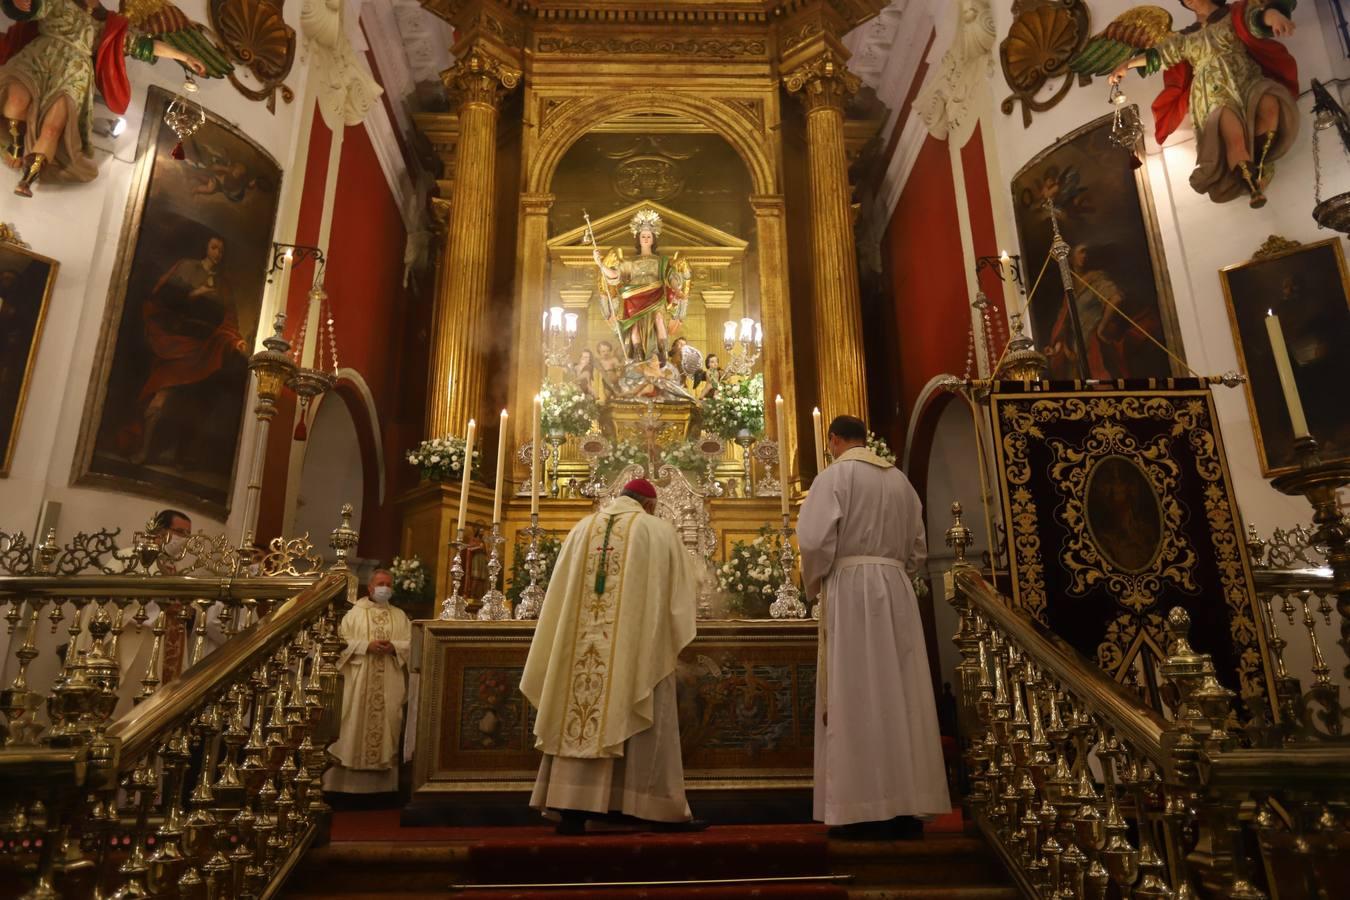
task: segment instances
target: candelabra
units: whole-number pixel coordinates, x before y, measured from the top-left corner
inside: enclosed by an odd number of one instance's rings
[[[272,242],[272,259],[268,270],[267,281],[271,284],[273,274],[284,269],[289,265],[311,260],[320,265],[325,264],[325,259],[322,249],[314,246]]]
[[[549,476],[549,496],[554,499],[560,498],[560,478],[561,446],[566,440],[566,435],[560,431],[550,431],[545,439],[550,448],[549,459],[547,465],[551,472]]]
[[[747,317],[739,320],[728,320],[724,326],[723,345],[728,357],[725,363],[721,366],[723,377],[736,376],[744,377],[750,375],[762,352],[763,334],[762,325],[751,318]]]
[[[487,566],[488,576],[488,588],[481,600],[481,604],[476,618],[483,621],[498,621],[511,619],[511,611],[506,598],[499,586],[499,578],[502,569],[499,548],[504,542],[501,532],[501,522],[494,522],[490,536],[486,539],[489,546],[489,558]]]
[[[1350,523],[1340,509],[1339,492],[1350,483],[1350,464],[1342,460],[1322,462],[1316,440],[1309,435],[1296,440],[1295,449],[1300,468],[1295,471],[1272,479],[1273,487],[1287,495],[1303,495],[1313,507],[1314,538],[1326,548],[1327,559],[1332,570],[1338,611],[1341,617],[1340,645],[1350,657]],[[1350,679],[1350,664],[1344,673]]]
[[[514,617],[518,620],[538,619],[546,591],[539,582],[543,572],[543,558],[539,548],[539,542],[543,532],[539,525],[539,515],[532,512],[529,526],[523,530],[529,541],[526,552],[524,565],[529,578],[529,584],[522,592],[514,611]]]
[[[571,363],[571,352],[577,336],[578,326],[578,315],[574,313],[566,313],[562,307],[554,306],[543,314],[542,334],[545,365],[552,367],[568,367]]]
[[[455,540],[449,542],[453,552],[451,570],[452,592],[443,602],[439,616],[441,620],[463,619],[466,615],[466,605],[462,590],[465,574],[463,562],[463,554],[466,547],[464,528],[458,528]]]
[[[790,525],[789,515],[783,514],[780,532],[782,539],[782,546],[780,550],[780,561],[784,570],[783,579],[776,592],[776,598],[770,606],[770,616],[775,619],[802,618],[807,617],[807,610],[800,598],[800,592],[795,583],[793,576],[795,558],[790,539],[794,532]]]
[[[1026,288],[1024,282],[1020,259],[1020,255],[1011,255],[1004,251],[998,255],[982,256],[976,258],[976,272],[977,276],[986,269],[992,270],[1002,282],[1011,281],[1017,285],[1019,292],[1025,295]]]
[[[742,448],[743,454],[742,496],[748,499],[754,496],[753,471],[753,459],[751,453],[751,448],[755,441],[754,437],[748,429],[741,429],[733,440]]]

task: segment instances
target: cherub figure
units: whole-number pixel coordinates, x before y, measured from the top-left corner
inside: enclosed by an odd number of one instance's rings
[[[152,63],[161,58],[175,60],[200,76],[222,77],[233,68],[226,58],[179,9],[165,0],[122,0],[119,13],[112,13],[95,0],[0,0],[0,9],[17,22],[0,39],[0,113],[7,124],[7,164],[22,171],[15,193],[28,198],[37,179],[84,182],[98,175],[89,138],[93,111],[93,90],[97,88],[111,112],[122,114],[131,98],[124,57]]]
[[[1172,32],[1172,14],[1157,6],[1137,6],[1120,15],[1069,63],[1074,72],[1110,76],[1111,84],[1118,84],[1130,68],[1138,68],[1144,76],[1163,68],[1165,86],[1152,105],[1159,144],[1177,128],[1189,110],[1197,136],[1197,164],[1190,177],[1192,188],[1218,202],[1227,202],[1247,192],[1252,209],[1266,205],[1264,190],[1274,173],[1273,162],[1287,152],[1297,135],[1297,65],[1285,47],[1271,38],[1290,36],[1295,29],[1290,17],[1297,0],[1179,0],[1197,19],[1181,32]]]

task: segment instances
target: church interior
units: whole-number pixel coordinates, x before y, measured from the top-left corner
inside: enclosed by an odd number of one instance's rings
[[[0,898],[554,898],[1330,898],[1350,896],[1350,568],[1350,186],[1350,0],[320,0],[3,0],[0,31],[0,507]],[[555,828],[531,802],[555,757],[529,680],[544,632],[559,628],[573,528],[632,498],[641,482],[685,572],[693,633],[671,655],[666,740],[698,828]],[[898,641],[916,660],[904,685],[850,657],[841,565],[815,573],[810,522],[862,455],[912,490],[927,548],[886,576],[913,614]],[[951,799],[905,834],[850,832],[820,810],[822,748],[864,739],[838,725],[864,697],[876,722],[914,717],[914,696],[941,734],[929,743]],[[584,583],[600,603],[611,540],[609,530]],[[888,742],[877,765],[909,767],[921,753]],[[860,419],[863,436],[842,453],[840,417]],[[660,640],[630,651],[639,662],[664,656]]]

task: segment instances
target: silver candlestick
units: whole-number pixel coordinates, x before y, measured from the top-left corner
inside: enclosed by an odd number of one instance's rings
[[[500,522],[495,522],[487,541],[489,545],[489,557],[487,566],[488,576],[488,588],[481,600],[481,607],[478,612],[477,618],[482,621],[498,621],[511,619],[511,611],[505,595],[499,588],[499,578],[502,569],[499,548],[504,542],[501,532]]]
[[[800,593],[793,578],[795,556],[790,540],[793,533],[788,514],[783,514],[780,532],[782,539],[782,547],[780,551],[780,561],[784,570],[783,580],[776,591],[776,598],[770,606],[770,617],[776,619],[805,618],[808,612],[800,597]]]
[[[464,539],[464,529],[460,527],[457,531],[457,539],[449,543],[453,553],[451,570],[452,592],[443,602],[439,618],[443,620],[465,619],[465,598],[462,593],[465,571],[463,563],[463,553],[466,547]]]
[[[539,541],[543,532],[539,525],[539,517],[537,513],[532,513],[529,527],[523,530],[528,537],[529,541],[525,557],[525,569],[529,577],[529,584],[522,592],[513,614],[517,620],[530,620],[539,618],[546,590],[538,583],[543,571],[543,560],[539,548]]]

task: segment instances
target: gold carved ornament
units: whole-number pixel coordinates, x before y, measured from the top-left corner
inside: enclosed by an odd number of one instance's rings
[[[1060,103],[1074,83],[1074,74],[1069,68],[1069,61],[1085,46],[1090,34],[1088,10],[1083,0],[1016,0],[1011,8],[1014,17],[1007,36],[999,45],[999,57],[1005,80],[1013,94],[1002,101],[1001,108],[1004,115],[1011,115],[1020,100],[1024,127],[1030,127],[1033,112],[1045,112]],[[1064,79],[1055,92],[1042,101],[1036,98],[1048,82],[1060,77]],[[1076,80],[1085,87],[1090,81],[1091,75],[1079,74]]]
[[[447,89],[462,105],[477,104],[495,106],[503,93],[513,89],[520,83],[522,71],[475,48],[442,73],[442,80]]]
[[[291,103],[295,97],[293,91],[283,83],[292,70],[295,58],[296,40],[295,31],[285,22],[282,8],[286,0],[210,0],[209,11],[212,26],[229,56],[248,69],[261,85],[255,89],[241,81],[233,71],[229,75],[229,80],[239,92],[250,100],[265,101],[270,112],[275,111],[276,93],[280,93],[284,102]]]
[[[808,113],[820,109],[842,109],[849,98],[858,91],[861,85],[861,79],[847,69],[845,61],[833,53],[827,52],[783,75],[783,83],[789,93],[798,95]]]
[[[644,37],[632,38],[574,38],[562,36],[540,37],[536,53],[581,56],[628,55],[644,55],[648,54],[673,55],[689,58],[733,59],[747,57],[765,57],[769,46],[765,41],[757,39],[729,38],[724,39],[696,38],[685,39]]]

